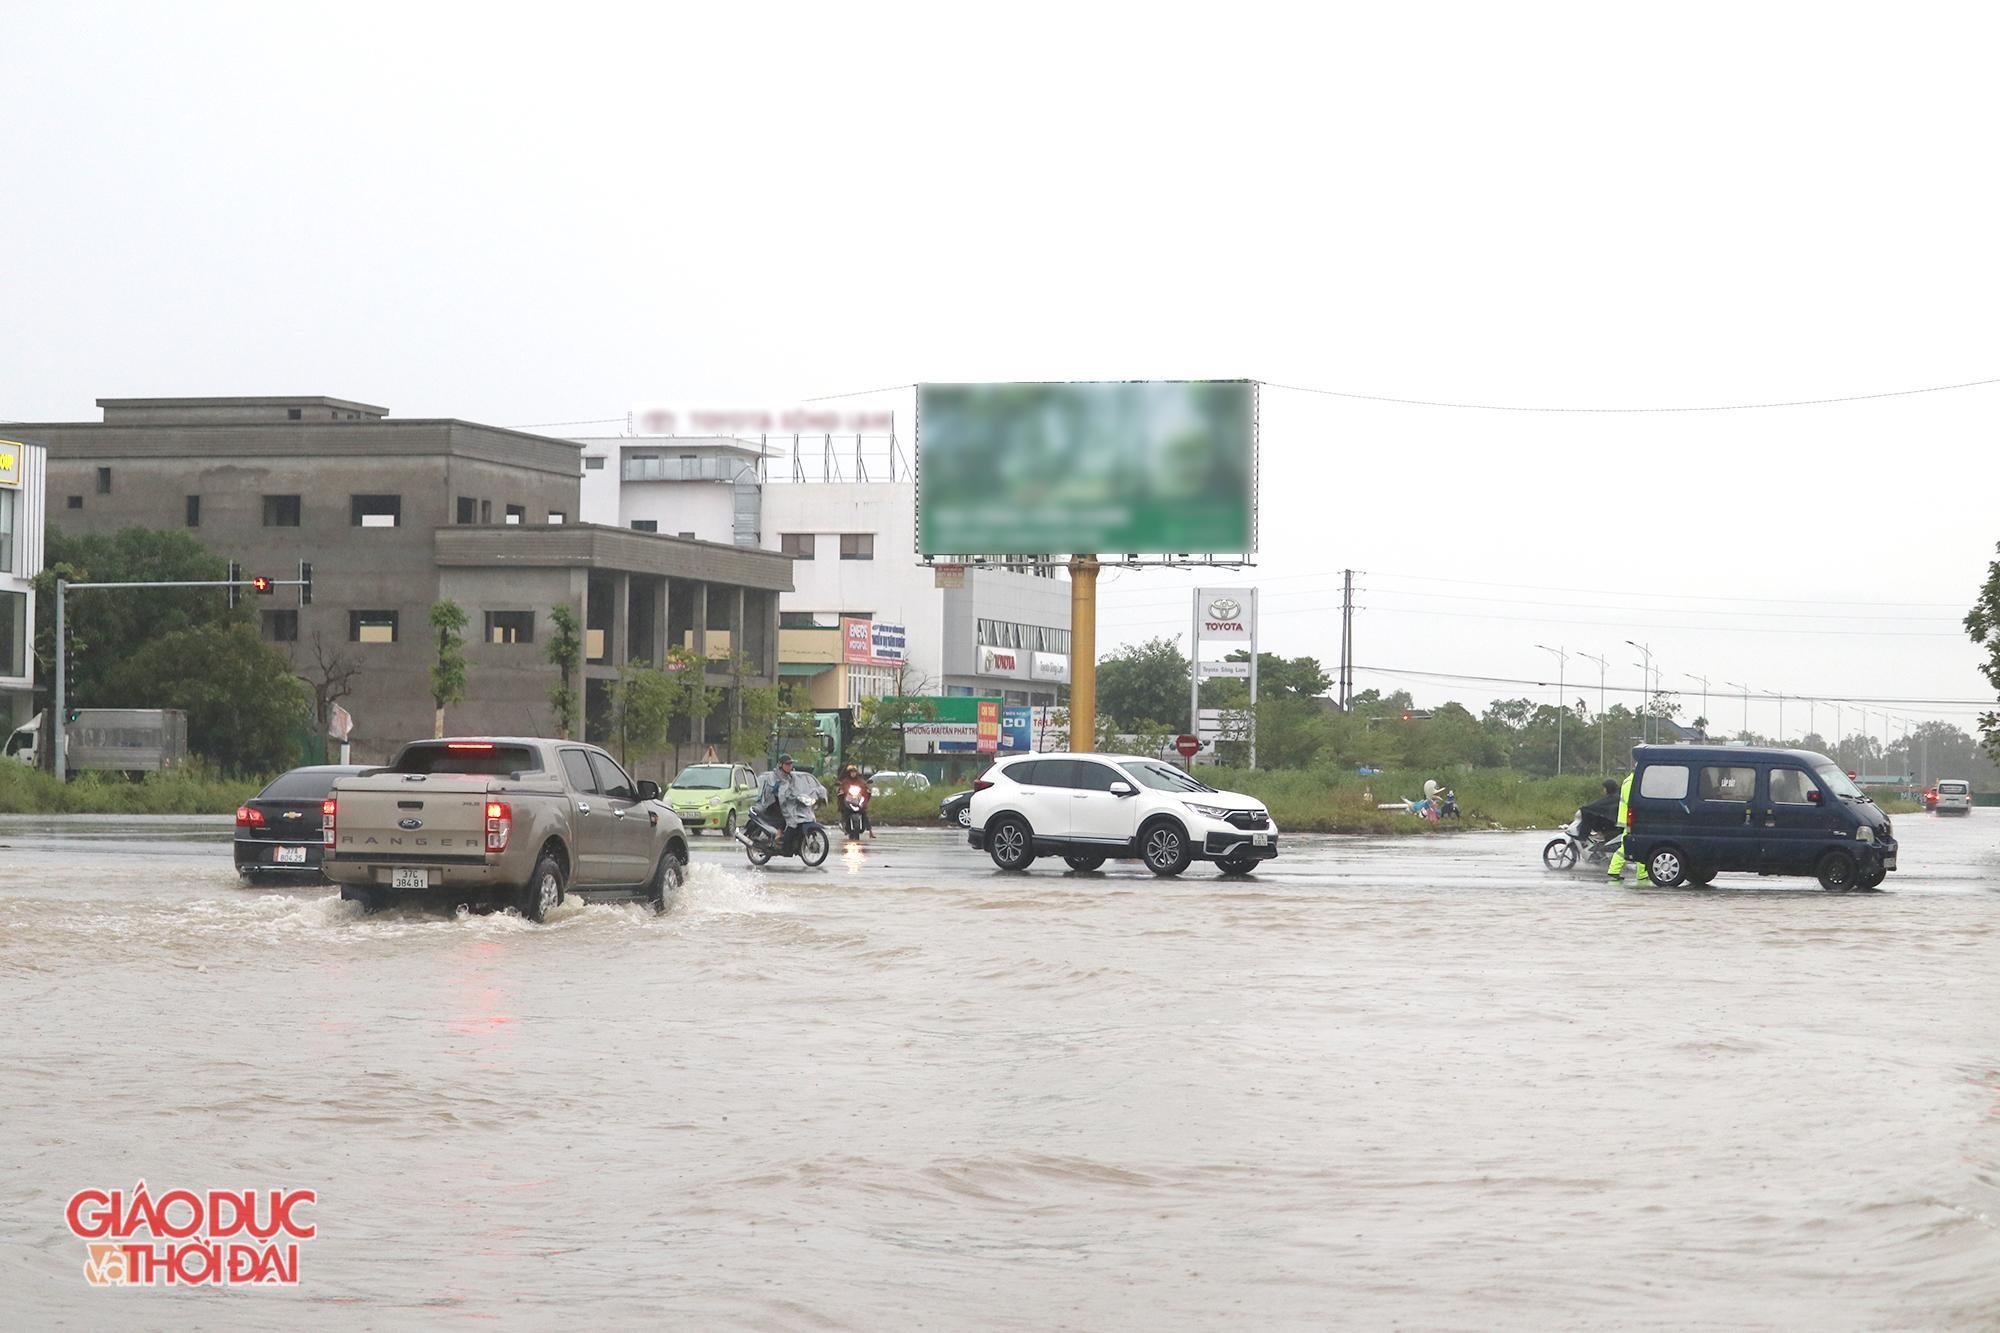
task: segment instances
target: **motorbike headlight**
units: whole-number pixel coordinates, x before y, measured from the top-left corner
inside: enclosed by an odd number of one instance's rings
[[[1225,808],[1191,802],[1184,802],[1187,808],[1195,813],[1211,819],[1220,821],[1225,820],[1231,812]]]

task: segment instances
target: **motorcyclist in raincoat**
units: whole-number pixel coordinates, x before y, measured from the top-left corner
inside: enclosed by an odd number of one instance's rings
[[[780,754],[778,767],[760,779],[757,812],[767,823],[783,825],[784,834],[779,850],[780,855],[795,855],[800,827],[815,820],[814,806],[826,798],[825,790],[813,775],[795,769],[791,754]]]

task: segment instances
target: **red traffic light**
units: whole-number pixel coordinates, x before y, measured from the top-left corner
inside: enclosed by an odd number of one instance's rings
[[[275,585],[273,580],[266,576],[255,576],[250,580],[253,590],[260,595],[268,595],[274,592]]]

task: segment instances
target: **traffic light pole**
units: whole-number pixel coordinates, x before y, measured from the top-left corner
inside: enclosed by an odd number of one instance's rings
[[[52,654],[55,664],[51,726],[51,749],[54,778],[60,783],[67,781],[66,709],[67,665],[65,629],[66,625],[66,598],[69,591],[84,590],[190,588],[252,588],[264,593],[283,585],[311,589],[310,566],[301,564],[301,578],[294,580],[277,580],[262,578],[200,581],[71,582],[59,576],[55,581],[56,595],[54,619],[55,641]]]

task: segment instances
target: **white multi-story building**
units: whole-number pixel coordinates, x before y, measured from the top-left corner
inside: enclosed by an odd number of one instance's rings
[[[942,578],[915,555],[916,484],[893,448],[806,457],[731,437],[653,437],[584,438],[583,521],[774,550],[793,556],[795,591],[780,595],[780,658],[786,676],[807,682],[816,706],[837,708],[888,693],[997,697],[1012,705],[1054,705],[1069,680],[1069,584],[1049,568],[996,562]],[[873,637],[852,628],[853,621],[871,622]]]
[[[32,640],[36,611],[32,578],[42,570],[44,549],[45,452],[42,446],[0,439],[0,725],[0,733],[7,733],[28,720],[33,711],[34,667]]]

